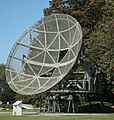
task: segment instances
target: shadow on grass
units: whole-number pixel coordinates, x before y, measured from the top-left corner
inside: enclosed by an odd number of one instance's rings
[[[96,104],[92,104],[84,106],[81,107],[82,112],[81,110],[81,112],[86,113],[114,113],[114,108],[112,108],[108,106],[106,106],[102,107],[101,104],[97,104],[99,103]]]

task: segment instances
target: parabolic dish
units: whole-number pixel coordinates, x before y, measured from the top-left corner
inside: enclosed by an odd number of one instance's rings
[[[11,50],[7,60],[6,69],[6,75],[7,81],[10,87],[16,92],[20,94],[27,95],[37,94],[45,91],[49,89],[58,83],[70,70],[76,61],[78,54],[79,53],[82,41],[82,32],[81,27],[77,20],[70,16],[71,15],[61,14],[53,14],[38,21],[25,31],[21,36],[16,42]]]

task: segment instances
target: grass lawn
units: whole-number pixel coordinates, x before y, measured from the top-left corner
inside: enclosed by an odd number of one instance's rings
[[[108,114],[106,115],[76,115],[62,116],[20,116],[6,115],[0,115],[0,120],[114,120],[114,114]]]

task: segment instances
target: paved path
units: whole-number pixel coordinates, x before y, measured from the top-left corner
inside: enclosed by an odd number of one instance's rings
[[[29,115],[34,116],[56,116],[69,115],[109,115],[106,113],[43,113],[29,112],[23,112],[22,114],[25,116],[31,116]],[[12,112],[0,112],[0,115],[12,115]]]
[[[106,115],[108,114],[100,113],[40,113],[37,115],[42,116],[55,116],[68,115]]]

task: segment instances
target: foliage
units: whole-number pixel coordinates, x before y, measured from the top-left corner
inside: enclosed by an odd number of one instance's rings
[[[114,89],[112,83],[114,82],[112,82],[114,78],[114,67],[113,65],[114,59],[112,59],[114,56],[113,48],[113,44],[114,34],[113,36],[114,30],[114,21],[113,17],[114,15],[114,11],[113,6],[114,8],[114,4],[113,0],[69,0],[50,0],[50,7],[45,9],[44,10],[44,15],[47,16],[54,13],[61,13],[68,14],[72,16],[78,20],[82,27],[83,33],[83,45],[82,43],[83,49],[83,59],[89,58],[92,61],[96,64],[97,64],[99,71],[101,71],[106,75],[104,80],[105,80],[106,83],[105,90],[107,90],[107,92],[113,91]],[[76,67],[75,65],[74,68]]]
[[[81,25],[83,29],[83,31],[84,37],[88,37],[86,36],[94,29],[94,25],[99,21],[102,16],[102,7],[104,6],[105,2],[105,0],[74,0],[76,1],[72,0],[51,0],[50,3],[50,7],[45,9],[44,10],[44,15],[47,15],[45,16],[55,13],[61,13],[68,14],[74,17],[78,20]]]
[[[2,104],[1,103],[0,108],[7,109],[12,109],[12,104]]]
[[[46,94],[48,93],[43,93],[41,94],[31,95],[27,96],[29,95],[25,96],[27,95],[22,95],[18,94],[15,96],[15,100],[20,100],[24,102],[22,103],[31,104],[36,108],[40,107],[40,108],[44,107],[44,103],[47,95]]]
[[[11,104],[14,100],[14,96],[15,94],[8,85],[6,81],[5,70],[5,65],[4,64],[0,64],[0,101],[2,101],[4,103],[10,102],[11,100]]]

